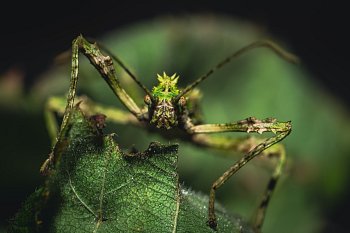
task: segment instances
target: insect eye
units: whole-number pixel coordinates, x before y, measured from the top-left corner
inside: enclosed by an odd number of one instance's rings
[[[181,96],[178,103],[179,103],[180,106],[183,107],[186,105],[186,98],[183,96]]]
[[[145,104],[150,105],[151,103],[151,99],[149,95],[146,95],[144,98],[144,100]]]

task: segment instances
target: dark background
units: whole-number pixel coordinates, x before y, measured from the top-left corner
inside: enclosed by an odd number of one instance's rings
[[[11,67],[15,66],[23,69],[26,73],[25,83],[31,84],[37,75],[45,69],[55,55],[69,48],[72,39],[80,33],[93,37],[101,35],[101,33],[139,21],[156,17],[157,15],[168,14],[218,13],[249,20],[257,23],[263,26],[269,31],[290,44],[292,48],[301,58],[303,63],[328,90],[349,106],[350,95],[346,84],[347,68],[349,61],[349,36],[347,36],[348,24],[346,7],[341,5],[334,1],[326,4],[321,2],[314,3],[305,1],[301,3],[290,1],[277,4],[264,1],[232,1],[227,3],[210,1],[191,2],[183,3],[177,1],[173,3],[147,1],[142,3],[130,1],[111,4],[107,1],[84,1],[80,2],[62,1],[53,1],[45,4],[19,3],[14,1],[8,6],[2,6],[2,11],[0,15],[1,32],[0,73],[4,72]]]
[[[158,3],[150,1],[146,3],[129,2],[110,5],[107,1],[99,2],[86,1],[82,2],[56,1],[43,4],[22,3],[14,2],[1,7],[0,22],[0,75],[12,68],[18,68],[24,71],[26,87],[30,87],[40,73],[46,70],[56,55],[65,50],[70,48],[71,41],[80,33],[92,37],[97,37],[107,31],[127,26],[132,23],[154,18],[158,15],[203,13],[222,14],[258,23],[268,30],[272,34],[288,43],[291,48],[301,59],[304,66],[311,72],[311,76],[342,103],[350,107],[350,98],[349,85],[347,84],[349,59],[349,37],[347,33],[349,25],[347,7],[339,5],[335,2],[324,4],[319,2],[315,4],[309,3],[284,2],[280,4],[271,4],[261,1],[253,1],[222,3],[210,1],[179,3]],[[350,227],[347,218],[347,212],[350,202],[345,199],[342,204],[334,213],[328,213],[333,222],[343,225],[345,230]]]

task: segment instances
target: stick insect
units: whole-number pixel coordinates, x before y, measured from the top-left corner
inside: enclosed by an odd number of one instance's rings
[[[197,98],[193,98],[191,94],[195,88],[217,70],[243,54],[256,48],[263,47],[270,49],[282,58],[289,62],[296,63],[298,58],[287,52],[271,41],[258,41],[250,44],[238,50],[220,62],[206,73],[183,89],[177,88],[177,82],[179,78],[176,74],[169,76],[165,73],[158,75],[158,85],[149,90],[124,64],[119,58],[97,43],[91,43],[80,34],[72,43],[72,61],[71,78],[67,101],[60,130],[58,132],[57,141],[61,137],[60,133],[67,123],[70,111],[74,106],[78,77],[79,53],[84,54],[89,60],[129,112],[109,109],[93,103],[86,110],[93,113],[102,112],[112,116],[111,120],[121,123],[137,125],[152,131],[157,130],[166,137],[173,137],[167,132],[176,130],[182,133],[180,138],[191,141],[193,144],[204,147],[244,152],[244,156],[235,163],[212,184],[209,195],[208,216],[207,225],[213,229],[217,229],[217,220],[215,214],[215,195],[217,190],[234,174],[252,159],[260,154],[267,155],[273,155],[278,158],[278,162],[271,177],[252,223],[256,232],[261,232],[267,207],[273,191],[282,171],[286,156],[284,148],[279,144],[271,149],[270,147],[286,138],[291,131],[291,121],[280,122],[273,118],[269,118],[260,120],[252,117],[236,122],[213,124],[200,124],[196,118],[196,109],[192,107],[197,105]],[[146,94],[144,98],[145,106],[141,109],[122,87],[117,76],[113,60],[127,73]],[[238,140],[234,139],[219,140],[210,135],[223,132],[243,132],[248,133],[253,132],[261,134],[265,132],[272,132],[273,136],[266,139],[257,139],[253,140],[242,139]],[[55,161],[54,147],[52,152],[41,168],[42,173],[48,172]],[[48,108],[55,111],[64,111],[50,100]],[[51,135],[55,135],[56,129],[51,127]],[[52,122],[52,116],[47,114],[48,120]],[[106,112],[113,112],[116,114],[110,114]]]

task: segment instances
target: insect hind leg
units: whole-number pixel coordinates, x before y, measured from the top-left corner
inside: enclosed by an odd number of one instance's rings
[[[251,222],[256,233],[260,233],[265,217],[267,208],[270,200],[275,189],[277,183],[282,174],[284,165],[285,165],[286,159],[286,154],[284,146],[281,144],[277,144],[272,148],[270,148],[275,150],[268,152],[270,153],[266,155],[270,157],[268,158],[277,157],[278,160],[276,165],[275,166],[274,171],[269,181],[262,198],[260,203],[254,215],[251,220]]]

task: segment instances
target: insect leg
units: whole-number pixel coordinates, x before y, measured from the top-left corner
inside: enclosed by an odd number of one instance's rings
[[[286,51],[278,45],[271,41],[267,40],[260,40],[262,41],[257,41],[250,44],[238,50],[230,55],[220,62],[215,66],[184,89],[182,91],[176,98],[176,102],[177,101],[181,98],[180,97],[185,95],[195,87],[199,84],[206,79],[217,70],[221,68],[225,65],[229,63],[231,61],[239,57],[247,52],[256,48],[263,47],[270,49],[283,59],[289,62],[294,63],[298,63],[299,59],[294,55]]]
[[[214,182],[211,188],[209,197],[208,220],[208,225],[215,230],[217,224],[214,207],[216,190],[224,184],[228,179],[253,158],[260,154],[273,145],[279,142],[289,135],[291,131],[291,122],[277,122],[276,120],[272,119],[259,120],[254,118],[247,118],[246,120],[225,124],[208,124],[192,126],[189,132],[193,134],[202,133],[236,132],[256,132],[260,133],[267,132],[272,132],[276,135],[261,142],[257,145],[232,166],[220,177]],[[280,156],[280,162],[275,171],[270,181],[267,189],[264,195],[264,198],[258,210],[254,223],[257,229],[261,229],[267,205],[273,190],[281,172],[282,166],[284,163],[285,158],[284,154]]]
[[[282,173],[282,170],[285,164],[286,160],[286,154],[284,146],[280,144],[278,144],[273,147],[274,148],[270,148],[275,150],[271,153],[278,158],[278,161],[276,165],[273,173],[269,181],[260,204],[257,209],[255,214],[252,219],[252,224],[256,233],[260,233],[264,220],[266,213],[267,207],[277,183]]]
[[[265,156],[270,159],[275,158],[279,159],[275,165],[274,171],[272,175],[265,191],[262,199],[253,217],[251,222],[256,232],[260,232],[263,224],[266,212],[267,207],[270,200],[275,187],[282,173],[282,170],[286,160],[286,153],[283,144],[275,144],[274,146],[267,149],[261,152],[260,156]],[[235,138],[217,137],[213,137],[208,134],[196,134],[192,136],[192,142],[199,146],[203,147],[228,151],[235,151],[243,153],[247,153],[262,141],[262,139],[253,137],[245,138]]]
[[[67,99],[67,103],[65,109],[61,126],[54,144],[61,139],[63,130],[66,126],[72,109],[73,109],[77,86],[79,65],[79,53],[81,52],[88,58],[91,63],[98,71],[113,91],[124,105],[137,119],[141,120],[145,115],[132,99],[125,91],[121,86],[117,78],[114,66],[111,57],[103,55],[97,45],[89,42],[80,34],[72,43],[72,58],[71,77],[69,90]],[[45,161],[43,166],[41,168],[41,172],[45,172],[45,170],[48,170],[49,165],[53,163],[54,157],[55,146],[54,145],[50,154],[49,159]],[[54,127],[50,126],[49,131],[51,137],[54,137],[55,131]],[[46,119],[50,122],[52,122],[53,118],[51,114],[47,114]]]
[[[97,45],[89,42],[82,36],[80,35],[73,41],[72,46],[72,64],[71,85],[68,97],[68,101],[67,108],[73,108],[73,101],[75,94],[76,84],[78,77],[78,55],[80,51],[88,58],[92,65],[96,68],[107,83],[120,100],[130,112],[138,118],[142,116],[142,113],[140,109],[129,95],[125,91],[120,85],[119,81],[117,78],[114,66],[111,57],[103,55]]]
[[[114,107],[107,106],[100,104],[96,103],[87,97],[76,97],[75,101],[79,103],[79,107],[83,110],[83,112],[89,116],[103,113],[108,116],[106,120],[112,122],[119,124],[128,124],[138,126],[142,126],[142,123],[135,118],[131,113]],[[61,116],[65,114],[64,113],[66,102],[65,98],[56,96],[49,98],[46,104],[45,110],[45,114],[46,122],[50,137],[53,139],[57,137],[58,128],[56,118],[55,120],[54,112]],[[55,140],[52,141],[55,142]]]

